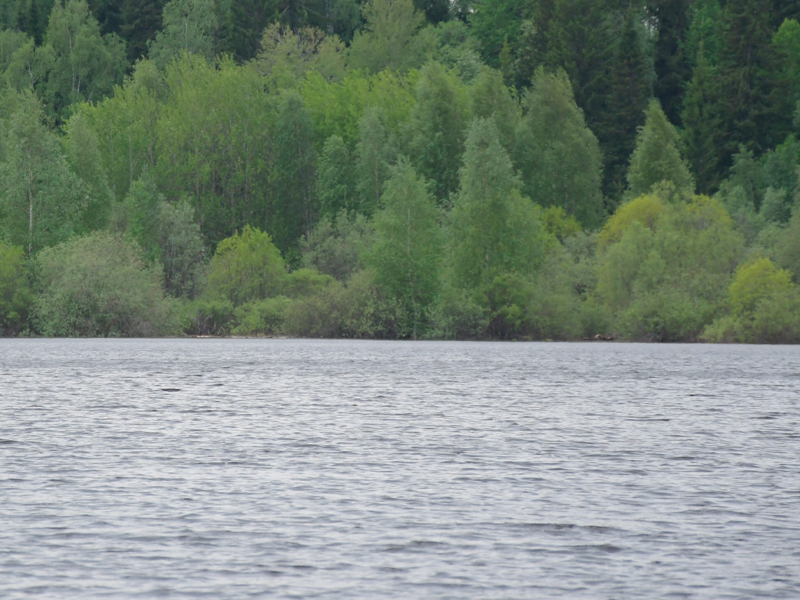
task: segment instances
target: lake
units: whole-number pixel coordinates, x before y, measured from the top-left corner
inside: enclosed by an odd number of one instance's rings
[[[800,598],[800,347],[680,345],[185,339],[163,340],[4,340],[0,340],[0,596],[4,598],[481,598]]]

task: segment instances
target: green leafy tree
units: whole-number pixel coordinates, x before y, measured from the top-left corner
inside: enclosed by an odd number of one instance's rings
[[[296,32],[286,29],[275,23],[265,30],[261,43],[261,47],[254,64],[258,71],[274,79],[279,89],[296,88],[302,81],[305,73],[310,70],[316,70],[330,81],[341,79],[344,75],[345,46],[336,36],[326,36],[321,30],[313,28],[304,28]]]
[[[120,236],[101,231],[86,237],[77,238],[40,252],[36,260],[37,284],[38,295],[34,305],[34,322],[38,331],[46,336],[91,337],[145,337],[176,334],[175,307],[161,289],[161,274],[157,268],[149,268],[143,259],[139,248],[135,243]]]
[[[627,175],[628,191],[633,197],[652,192],[653,187],[665,181],[673,184],[679,192],[686,196],[691,196],[694,192],[694,184],[691,174],[678,149],[679,135],[666,116],[656,100],[651,100],[646,115],[646,122],[639,132]]]
[[[218,21],[213,0],[171,0],[164,5],[162,21],[163,27],[154,40],[148,44],[150,57],[159,67],[164,68],[169,62],[183,54],[198,55],[210,61],[214,56],[214,40],[218,25]]]
[[[443,240],[437,221],[438,211],[428,191],[425,181],[419,178],[406,158],[402,158],[392,169],[382,199],[383,208],[375,217],[376,240],[370,252],[369,261],[377,273],[377,280],[392,296],[400,301],[409,317],[408,328],[414,340],[422,330],[426,320],[426,309],[435,299],[439,281],[439,268],[443,252]]]
[[[569,81],[563,70],[551,75],[540,68],[534,77],[532,88],[524,101],[526,113],[518,134],[519,145],[517,162],[524,182],[523,191],[541,206],[559,206],[579,220],[584,227],[593,228],[599,225],[604,213],[604,204],[601,190],[602,174],[602,158],[597,139],[584,123],[583,113],[575,103]]]
[[[518,100],[506,86],[501,71],[486,68],[482,68],[470,88],[471,109],[473,117],[494,118],[498,128],[502,145],[511,156],[515,156],[517,129],[521,119],[521,111]]]
[[[116,88],[114,95],[94,105],[82,104],[75,107],[76,112],[84,117],[97,139],[102,169],[107,175],[108,183],[117,200],[124,199],[132,183],[147,169],[155,169],[157,160],[158,119],[162,108],[162,100],[167,87],[162,75],[150,60],[137,62],[133,73],[123,86]]]
[[[272,161],[285,161],[305,138],[293,138],[295,132],[284,130],[279,142],[275,137],[276,98],[264,93],[263,78],[250,67],[240,67],[225,59],[215,67],[196,57],[185,57],[168,67],[166,77],[170,98],[163,106],[156,105],[155,176],[159,189],[170,201],[186,197],[193,206],[203,233],[211,247],[247,223],[269,231],[279,239],[276,228],[280,227],[276,214],[282,219],[296,219],[298,229],[290,233],[292,242],[300,235],[299,223],[302,207],[295,204],[298,185],[313,190],[313,180],[297,180],[298,173],[269,168]],[[149,129],[139,129],[140,123],[131,123],[137,128],[130,133],[142,134],[142,149],[149,138]],[[285,169],[287,164],[281,163],[278,168]],[[288,206],[295,212],[287,215]]]
[[[48,73],[42,96],[54,114],[66,119],[71,110],[69,106],[76,102],[100,100],[111,93],[115,85],[121,84],[127,65],[125,44],[116,34],[101,35],[98,22],[91,14],[85,0],[67,0],[66,4],[54,3],[45,35],[45,44],[52,49],[54,60],[52,68]]]
[[[276,295],[280,292],[285,272],[284,263],[278,250],[272,242],[269,235],[246,225],[240,234],[237,233],[219,243],[209,266],[207,296],[212,299],[217,298],[228,300],[235,306]]]
[[[397,149],[395,139],[385,122],[385,116],[382,110],[370,108],[366,110],[359,124],[359,138],[356,148],[356,184],[359,196],[358,212],[370,216],[380,208],[380,202],[383,192],[384,185],[389,176],[390,168],[397,156]]]
[[[332,135],[326,141],[319,162],[317,185],[321,204],[319,213],[332,217],[341,212],[355,212],[358,206],[353,163],[351,153],[340,136]]]
[[[473,288],[489,284],[499,275],[509,272],[524,275],[532,274],[544,256],[544,246],[541,226],[532,203],[520,194],[520,182],[514,174],[511,161],[500,143],[497,128],[492,120],[475,119],[469,130],[460,176],[461,186],[453,210],[452,240],[453,264],[457,279],[462,287]]]
[[[165,291],[172,296],[193,299],[202,291],[206,278],[205,259],[205,248],[199,226],[194,220],[194,212],[188,202],[170,203],[161,201],[157,206],[156,239],[160,252],[159,258],[163,268]]]
[[[305,107],[302,96],[294,92],[285,92],[282,96],[275,123],[274,143],[273,184],[275,200],[273,218],[276,244],[285,252],[294,251],[301,236],[309,237],[311,233],[318,211],[314,188],[316,173],[316,156],[313,127],[309,112]]]
[[[0,335],[13,335],[17,333],[25,326],[33,297],[28,281],[24,249],[19,246],[11,246],[0,242]]]
[[[517,38],[524,20],[529,16],[531,2],[527,3],[521,0],[481,0],[473,3],[468,17],[472,33],[479,41],[482,57],[486,64],[494,68],[499,68],[501,64],[501,54],[504,46]]]
[[[362,30],[356,33],[350,47],[349,68],[362,69],[375,73],[386,69],[402,72],[412,68],[419,68],[433,52],[436,41],[430,30],[423,28],[425,20],[424,14],[416,11],[411,0],[369,0],[362,5],[362,13],[366,23]]]
[[[2,136],[2,160],[0,164],[0,224],[6,237],[12,244],[27,247],[29,254],[67,239],[79,226],[81,214],[85,205],[77,178],[70,172],[58,139],[43,122],[41,103],[29,94],[17,98],[17,106],[4,121]]]
[[[369,250],[374,233],[372,222],[367,220],[363,215],[356,215],[352,220],[342,213],[332,217],[323,217],[315,226],[310,238],[301,243],[304,266],[331,276],[340,281],[345,282],[354,274],[364,269],[362,256]]]
[[[440,202],[447,200],[456,189],[458,184],[458,169],[464,145],[464,134],[468,111],[457,80],[453,74],[446,72],[442,66],[436,63],[429,63],[422,69],[420,80],[417,86],[417,103],[412,110],[408,125],[408,154],[412,159],[417,172],[427,180],[433,182],[435,195]]]
[[[72,171],[79,178],[84,193],[85,203],[83,218],[83,227],[87,232],[105,227],[114,198],[104,170],[99,144],[97,137],[89,126],[85,116],[79,113],[73,116],[65,126],[64,144],[67,161]]]

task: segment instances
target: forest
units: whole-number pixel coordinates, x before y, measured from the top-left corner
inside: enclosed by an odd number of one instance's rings
[[[221,335],[423,339],[570,340],[595,339],[670,342],[799,343],[800,334],[800,1],[762,0],[66,0],[3,0],[0,8],[0,336],[142,336]]]

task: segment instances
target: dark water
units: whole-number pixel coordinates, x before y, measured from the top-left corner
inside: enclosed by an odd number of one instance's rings
[[[800,347],[691,346],[600,344],[496,344],[251,340],[0,340],[0,598],[194,597],[223,598],[800,598]]]

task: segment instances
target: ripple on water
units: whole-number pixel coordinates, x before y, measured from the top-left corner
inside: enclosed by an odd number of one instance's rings
[[[589,344],[431,343],[208,339],[204,340],[0,340],[0,598],[73,598],[118,597],[531,598],[800,597],[800,347]]]

